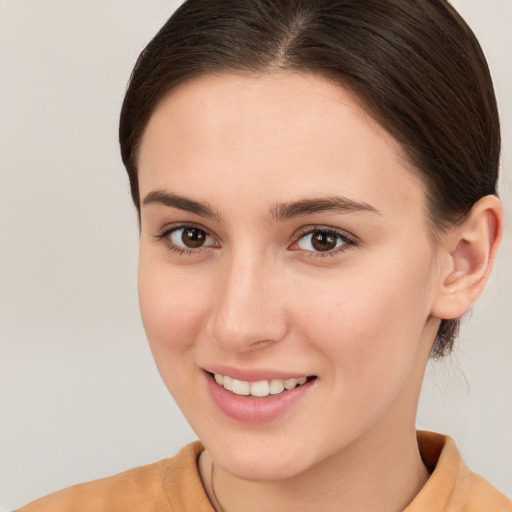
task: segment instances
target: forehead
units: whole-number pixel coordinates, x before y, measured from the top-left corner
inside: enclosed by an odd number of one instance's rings
[[[214,193],[222,183],[222,199],[258,194],[270,200],[292,200],[309,194],[318,195],[338,193],[356,200],[368,202],[401,202],[402,207],[410,203],[423,205],[425,200],[422,181],[408,164],[397,141],[368,115],[351,92],[322,78],[313,75],[281,71],[257,76],[243,76],[228,74],[201,77],[185,83],[173,91],[155,110],[143,135],[138,162],[141,197],[150,190],[164,188],[182,192]]]

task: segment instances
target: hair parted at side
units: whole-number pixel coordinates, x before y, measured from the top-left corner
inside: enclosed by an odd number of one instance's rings
[[[400,143],[407,157],[423,178],[427,192],[429,222],[434,236],[465,218],[475,202],[485,195],[496,193],[501,141],[498,112],[490,73],[481,48],[472,31],[446,0],[187,0],[174,13],[140,55],[133,71],[122,107],[119,132],[122,158],[129,176],[133,201],[140,212],[137,170],[138,148],[147,123],[159,102],[178,85],[197,76],[221,72],[262,73],[283,69],[314,73],[335,81],[354,92],[368,113]],[[459,328],[460,319],[444,319],[441,323],[432,352],[434,358],[450,353]]]

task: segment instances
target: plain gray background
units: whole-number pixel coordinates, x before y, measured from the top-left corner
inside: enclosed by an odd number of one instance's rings
[[[159,0],[0,0],[0,234],[0,309],[1,373],[0,506],[7,510],[62,487],[168,457],[195,437],[159,379],[146,343],[138,312],[136,287],[137,229],[126,177],[118,155],[117,134],[118,114],[128,76],[138,53],[168,17],[178,2]],[[488,57],[501,110],[504,143],[501,190],[507,212],[505,242],[488,287],[463,330],[456,353],[442,363],[430,364],[421,397],[418,426],[453,435],[469,465],[506,493],[512,495],[512,345],[511,341],[512,295],[511,255],[512,157],[512,0],[459,0],[453,2],[477,34]]]

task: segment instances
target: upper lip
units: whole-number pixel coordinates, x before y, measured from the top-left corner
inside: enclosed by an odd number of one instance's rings
[[[219,374],[224,376],[228,376],[235,379],[243,381],[254,382],[266,380],[279,379],[285,380],[287,379],[305,377],[311,376],[311,374],[298,371],[288,371],[260,368],[245,368],[245,369],[222,365],[211,365],[213,366],[203,367],[204,371],[214,374]]]

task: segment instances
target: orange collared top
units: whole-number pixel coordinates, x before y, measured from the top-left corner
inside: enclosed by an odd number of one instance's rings
[[[197,441],[186,446],[175,456],[150,465],[135,468],[113,476],[73,486],[35,501],[21,508],[19,512],[214,512],[201,483],[196,460],[204,447]],[[431,476],[421,491],[404,512],[512,512],[512,501],[502,494],[483,478],[470,471],[460,455],[452,438],[434,433],[418,431],[418,445],[424,462],[431,472]]]

